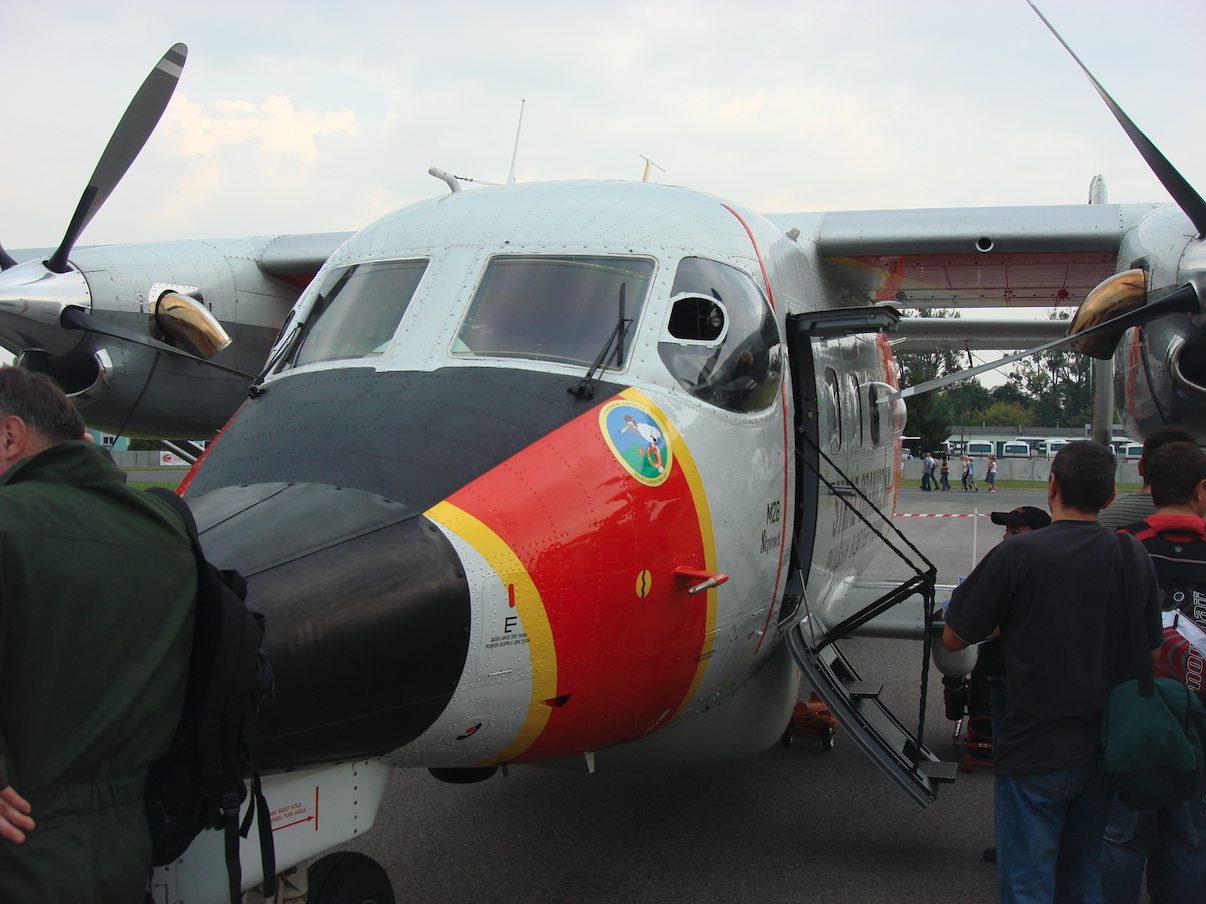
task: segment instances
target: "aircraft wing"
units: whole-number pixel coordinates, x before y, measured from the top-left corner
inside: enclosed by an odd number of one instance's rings
[[[295,285],[299,288],[304,288],[334,251],[355,233],[349,232],[338,233],[298,234],[280,236],[267,246],[259,262],[260,268],[266,273]]]
[[[261,271],[303,289],[334,251],[352,236],[353,232],[336,232],[338,233],[290,234],[264,239],[267,243],[256,262]],[[53,248],[13,249],[11,256],[19,263],[40,259],[45,260],[54,252]],[[75,251],[93,250],[107,246],[76,246]]]
[[[850,305],[889,301],[907,307],[992,307],[1076,305],[1099,283],[1116,272],[1117,252],[1126,227],[1155,205],[1088,204],[1056,206],[963,208],[828,212],[823,214],[769,214],[767,218],[787,231],[796,227],[804,237],[813,239],[826,264],[831,285]]]

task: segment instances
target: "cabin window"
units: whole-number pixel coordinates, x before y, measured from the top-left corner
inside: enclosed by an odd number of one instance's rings
[[[877,447],[881,444],[881,416],[878,401],[879,389],[876,383],[870,383],[867,389],[870,436],[872,444]]]
[[[782,350],[774,315],[759,287],[748,275],[734,267],[711,260],[690,257],[680,262],[671,291],[672,306],[666,330],[670,338],[659,342],[659,354],[674,379],[695,397],[729,411],[746,412],[763,410],[772,405],[781,380]]]
[[[454,356],[521,358],[558,362],[589,368],[606,347],[610,347],[605,366],[624,367],[635,339],[635,326],[644,307],[655,264],[646,258],[574,256],[514,256],[497,256],[490,261],[451,351]],[[617,324],[626,320],[622,338],[617,342]]]
[[[850,397],[854,402],[854,412],[857,423],[857,438],[859,447],[865,445],[865,438],[863,420],[863,410],[862,397],[858,390],[858,380],[856,375],[851,374],[849,379],[850,387]],[[855,438],[855,427],[852,423],[851,428],[851,441],[853,442]]]
[[[841,398],[837,374],[832,367],[827,367],[824,372],[825,386],[822,402],[827,408],[830,428],[829,439],[830,452],[835,453],[840,451],[842,443],[842,419]]]
[[[328,273],[315,299],[308,309],[289,358],[292,367],[332,360],[379,356],[387,349],[426,269],[426,260],[363,263],[336,269]]]

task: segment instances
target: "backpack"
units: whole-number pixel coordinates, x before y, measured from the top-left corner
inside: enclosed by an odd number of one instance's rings
[[[1173,541],[1158,532],[1145,519],[1123,528],[1141,542],[1153,558],[1164,596],[1163,607],[1167,609],[1178,608],[1201,626],[1206,626],[1206,542],[1198,540],[1188,541]]]
[[[265,897],[272,896],[276,869],[270,817],[258,774],[252,766],[253,718],[260,703],[273,687],[273,670],[260,646],[264,635],[264,618],[245,607],[247,584],[237,571],[221,571],[205,559],[190,508],[178,495],[164,488],[151,488],[150,492],[176,510],[190,538],[198,570],[195,624],[182,716],[168,751],[150,767],[144,797],[152,841],[153,864],[161,867],[179,858],[203,828],[225,831],[225,855],[232,903],[241,901],[241,869],[237,839],[246,838],[255,813],[263,865]],[[240,805],[248,794],[244,776],[251,776],[253,800],[241,827],[238,820]]]
[[[1131,810],[1146,810],[1187,800],[1206,779],[1206,712],[1200,699],[1179,681],[1153,677],[1143,616],[1143,599],[1137,575],[1135,540],[1127,533],[1119,533],[1126,597],[1136,672],[1140,677],[1121,683],[1111,692],[1100,728],[1106,771],[1116,783],[1118,800]]]

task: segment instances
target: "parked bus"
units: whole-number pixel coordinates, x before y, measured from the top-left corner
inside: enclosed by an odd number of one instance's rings
[[[1047,454],[1049,458],[1054,458],[1057,452],[1073,440],[1065,439],[1053,439],[1048,441],[1047,446]]]
[[[1048,440],[1042,437],[1020,436],[1015,439],[1019,442],[1024,442],[1030,447],[1032,456],[1037,457],[1046,456]]]
[[[1026,441],[1009,441],[1002,444],[1000,455],[1001,458],[1030,458],[1032,453],[1032,448]]]
[[[988,441],[971,441],[967,443],[967,454],[972,457],[986,457],[991,454],[995,454],[995,448],[993,443]]]

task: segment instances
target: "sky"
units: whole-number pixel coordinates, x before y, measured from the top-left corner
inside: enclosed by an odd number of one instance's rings
[[[146,73],[173,42],[186,42],[190,55],[172,103],[144,151],[80,240],[84,244],[358,229],[391,210],[447,190],[425,172],[430,165],[483,180],[506,180],[521,100],[527,101],[516,171],[519,181],[592,178],[640,179],[643,153],[665,168],[656,180],[697,188],[766,212],[1028,204],[1085,203],[1090,177],[1104,173],[1112,202],[1169,200],[1079,70],[1024,2],[838,2],[428,3],[396,2],[75,2],[7,0],[0,38],[0,169],[0,241],[7,249],[56,245],[107,139]],[[1188,93],[1206,26],[1206,3],[1043,0],[1044,11],[1113,95],[1189,180],[1206,193],[1206,124]]]

